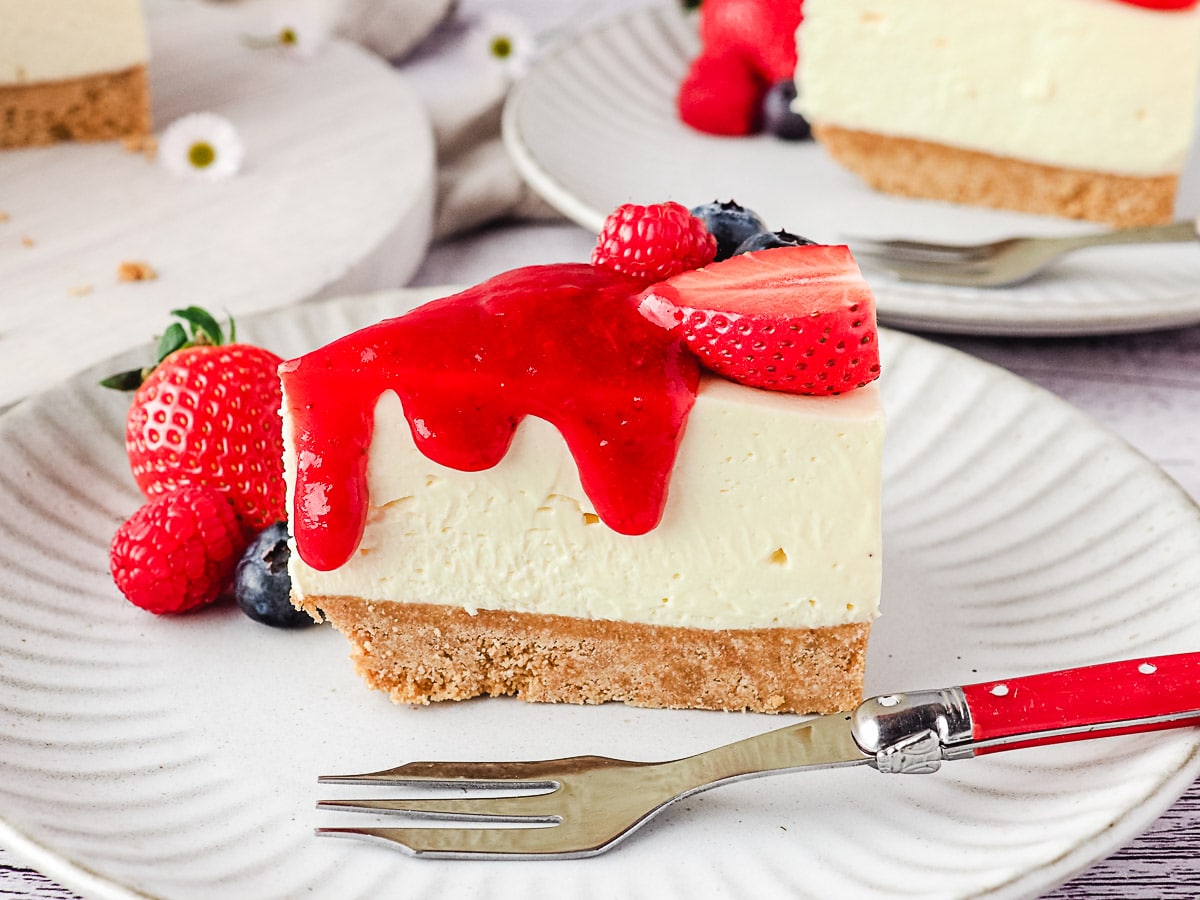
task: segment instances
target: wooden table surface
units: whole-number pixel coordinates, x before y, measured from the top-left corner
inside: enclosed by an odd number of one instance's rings
[[[1200,328],[1195,327],[1127,336],[1039,339],[1014,339],[925,335],[1009,369],[1071,401],[1152,459],[1196,498],[1200,498]],[[1200,784],[1195,783],[1144,835],[1045,896],[1056,898],[1167,898],[1200,897]],[[569,224],[498,228],[435,247],[414,280],[415,284],[474,283],[498,271],[518,265],[585,258],[594,238]],[[0,848],[0,898],[71,898],[75,895],[26,866],[12,854]]]

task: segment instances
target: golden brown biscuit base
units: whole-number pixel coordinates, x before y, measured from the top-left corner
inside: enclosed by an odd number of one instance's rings
[[[713,630],[481,609],[473,616],[460,607],[368,601],[356,597],[304,597],[303,606],[311,612],[318,608],[351,641],[356,670],[372,687],[388,692],[394,702],[424,704],[434,701],[514,694],[527,701],[585,703],[620,701],[636,706],[804,713],[853,709],[862,699],[864,665],[870,622],[814,629],[784,628]]]
[[[830,125],[815,125],[814,135],[836,161],[865,180],[871,186],[886,193],[1089,220],[1124,227],[1171,221],[1178,181],[1177,176],[1133,177],[1054,167],[911,139],[847,129]]]
[[[60,81],[0,86],[0,148],[46,145],[61,141],[94,141],[149,134],[152,126],[149,83],[145,65],[138,65],[126,70]]]

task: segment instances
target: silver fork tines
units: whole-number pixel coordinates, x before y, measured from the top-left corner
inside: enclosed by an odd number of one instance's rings
[[[1003,287],[1029,279],[1067,253],[1087,247],[1106,245],[1195,241],[1200,235],[1200,219],[1163,225],[1121,229],[1067,237],[1016,237],[975,245],[938,244],[911,240],[874,240],[862,238],[848,238],[847,242],[855,256],[866,267],[884,270],[903,280],[975,287]]]
[[[324,810],[391,815],[465,823],[463,827],[374,827],[317,829],[319,835],[382,841],[425,857],[472,858],[581,858],[605,851],[675,800],[722,783],[799,768],[816,768],[863,763],[870,759],[852,740],[846,717],[840,715],[807,721],[682,759],[663,762],[637,762],[587,755],[548,761],[500,763],[420,762],[364,775],[320,777],[322,783],[389,786],[416,789],[458,789],[475,795],[446,798],[328,800],[317,803]],[[526,792],[520,796],[495,796],[517,791]]]
[[[472,796],[445,798],[334,800],[318,801],[319,809],[382,814],[465,823],[484,827],[458,828],[384,827],[317,829],[319,835],[353,837],[387,841],[421,856],[472,857],[580,857],[600,852],[613,842],[608,826],[610,819],[619,819],[624,834],[656,810],[646,810],[641,797],[636,803],[620,802],[631,772],[657,766],[590,755],[557,760],[503,763],[487,762],[419,762],[375,773],[353,776],[321,776],[321,783],[373,784],[412,788],[456,789],[483,794],[523,791],[519,796]],[[597,815],[596,798],[606,798],[608,816]],[[491,828],[495,825],[517,825],[521,828]],[[563,850],[568,842],[574,849]]]

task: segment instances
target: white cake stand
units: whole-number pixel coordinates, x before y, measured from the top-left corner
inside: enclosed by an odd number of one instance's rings
[[[301,60],[274,49],[253,49],[244,38],[263,28],[256,5],[205,5],[190,0],[149,4],[155,125],[158,131],[183,114],[210,110],[234,122],[247,151],[241,172],[222,182],[204,182],[179,177],[117,143],[70,144],[0,153],[0,409],[91,364],[162,331],[172,309],[193,303],[238,316],[319,296],[404,285],[419,265],[430,239],[434,188],[434,150],[430,126],[418,98],[386,63],[348,42],[332,41],[312,60]],[[158,273],[154,281],[118,282],[117,269],[124,261],[144,261]]]

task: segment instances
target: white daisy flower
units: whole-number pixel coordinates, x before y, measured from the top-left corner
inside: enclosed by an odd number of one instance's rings
[[[510,83],[520,78],[527,70],[536,50],[536,43],[533,33],[519,18],[503,13],[491,13],[482,17],[473,29],[476,54],[497,68]]]
[[[333,33],[335,20],[340,7],[338,0],[275,0],[267,6],[265,34],[247,39],[247,43],[255,47],[276,47],[303,60],[313,58],[321,51]]]
[[[234,125],[224,117],[211,113],[193,113],[175,120],[163,132],[159,140],[157,158],[173,174],[215,180],[226,178],[239,171],[244,153],[242,142]]]

